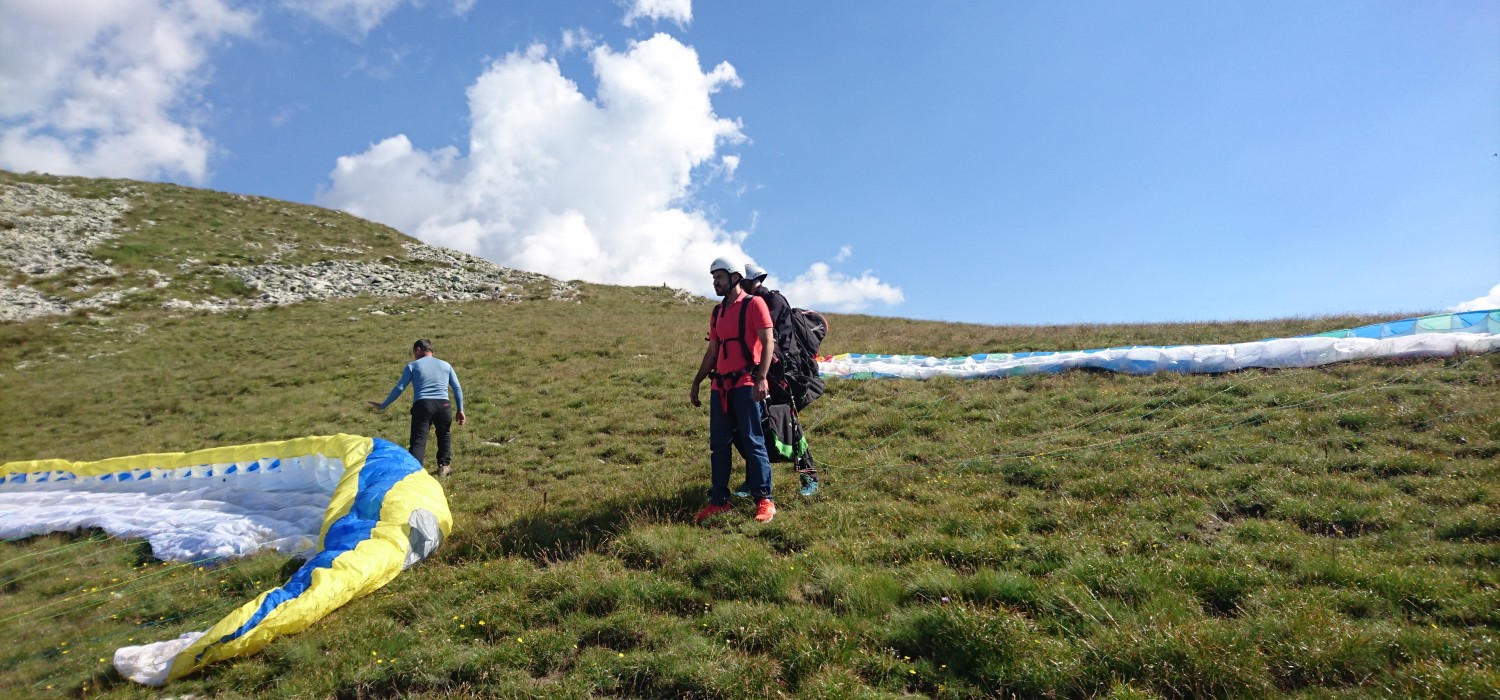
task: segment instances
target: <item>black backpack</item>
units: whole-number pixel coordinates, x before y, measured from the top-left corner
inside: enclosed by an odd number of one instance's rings
[[[828,330],[827,318],[815,311],[791,307],[781,292],[760,287],[755,295],[763,297],[771,310],[776,342],[776,361],[772,368],[771,403],[789,403],[799,410],[819,397],[824,392],[824,384],[819,375],[817,355]]]

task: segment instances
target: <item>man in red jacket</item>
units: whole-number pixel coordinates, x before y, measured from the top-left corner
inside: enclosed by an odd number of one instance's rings
[[[771,491],[771,471],[762,424],[763,403],[769,393],[768,375],[774,354],[775,341],[770,315],[763,299],[743,293],[741,268],[724,258],[718,258],[710,266],[715,291],[724,300],[712,311],[707,348],[691,386],[690,401],[694,407],[700,406],[700,385],[706,377],[713,377],[710,405],[711,486],[708,494],[709,502],[696,514],[696,523],[730,509],[729,477],[732,465],[731,445],[738,443],[746,465],[746,487],[757,504],[756,521],[769,522],[777,514]]]

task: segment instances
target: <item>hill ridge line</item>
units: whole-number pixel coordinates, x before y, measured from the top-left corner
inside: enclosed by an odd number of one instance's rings
[[[166,310],[224,312],[364,295],[383,299],[424,298],[439,302],[485,300],[515,303],[527,300],[576,301],[579,285],[530,272],[504,267],[479,257],[410,240],[399,242],[405,261],[392,254],[382,255],[350,234],[346,241],[334,244],[296,241],[297,233],[265,227],[254,232],[268,241],[242,240],[243,250],[260,258],[253,264],[212,263],[195,257],[155,261],[132,270],[95,256],[102,247],[118,245],[123,234],[158,224],[147,218],[132,229],[122,223],[128,213],[148,195],[149,184],[127,182],[117,187],[113,196],[94,198],[75,196],[50,183],[0,180],[0,271],[11,279],[0,287],[0,321],[20,321],[79,312],[108,313],[130,305],[151,304]],[[232,202],[265,204],[278,201],[236,194],[220,194]],[[282,262],[284,257],[301,252],[326,257],[311,263]],[[339,228],[339,224],[318,220],[318,227]],[[178,282],[189,279],[199,283],[198,290]],[[216,236],[214,228],[205,227],[202,236]],[[276,212],[290,217],[291,212],[283,206]],[[293,240],[275,240],[290,233]]]

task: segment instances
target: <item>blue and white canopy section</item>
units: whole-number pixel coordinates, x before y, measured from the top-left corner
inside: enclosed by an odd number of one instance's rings
[[[432,553],[451,530],[452,518],[443,489],[403,448],[379,438],[334,435],[216,448],[187,453],[142,454],[83,463],[54,459],[0,464],[0,535],[8,538],[97,527],[117,537],[145,537],[159,558],[200,562],[270,550],[308,553],[308,560],[285,584],[261,593],[205,631],[189,633],[175,639],[117,649],[113,660],[122,677],[157,686],[220,660],[256,653],[278,636],[299,632],[350,600],[374,591]]]
[[[1149,374],[1159,372],[1194,373],[1220,373],[1252,368],[1280,368],[1313,367],[1337,362],[1382,358],[1450,357],[1459,354],[1476,354],[1500,351],[1500,309],[1426,316],[1299,337],[1228,344],[1168,346],[1141,346],[1058,352],[994,353],[948,358],[911,355],[843,354],[819,363],[822,377],[850,379],[885,378],[929,379],[934,377],[996,378],[1090,368],[1132,374]]]

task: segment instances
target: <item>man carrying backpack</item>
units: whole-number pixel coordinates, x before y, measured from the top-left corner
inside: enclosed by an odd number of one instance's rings
[[[820,486],[815,463],[808,449],[803,429],[798,418],[798,412],[809,400],[806,384],[816,380],[816,346],[808,347],[814,340],[799,328],[800,316],[810,313],[792,307],[781,292],[764,287],[767,272],[753,263],[747,263],[741,290],[764,301],[772,318],[775,346],[775,356],[770,375],[770,395],[766,411],[768,453],[774,461],[791,461],[800,478],[799,495],[811,496],[817,493]],[[743,484],[734,494],[743,497],[749,496]],[[818,323],[827,324],[818,316]]]
[[[690,401],[694,407],[700,406],[700,385],[706,377],[712,377],[710,405],[711,487],[708,494],[709,502],[696,514],[695,523],[731,509],[729,483],[732,461],[731,444],[737,445],[746,463],[745,491],[757,502],[756,521],[769,522],[777,514],[770,487],[772,474],[763,433],[763,403],[770,391],[768,378],[775,347],[771,318],[764,300],[744,293],[740,286],[743,276],[736,265],[720,257],[709,266],[715,292],[724,299],[712,311],[707,348],[691,386]]]

